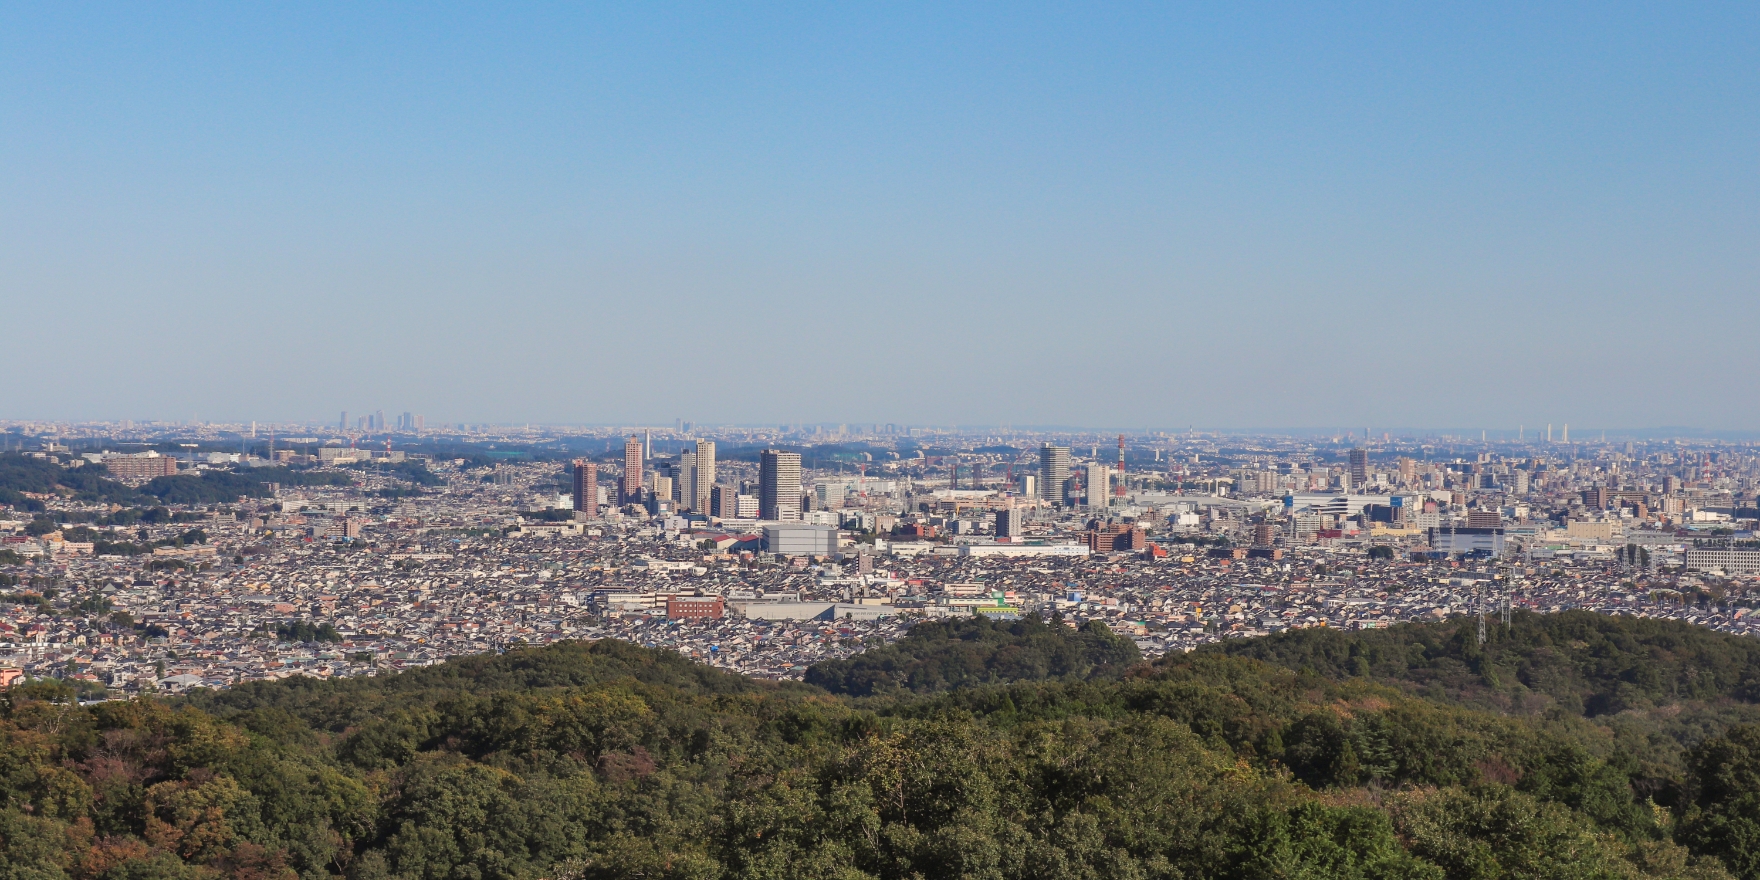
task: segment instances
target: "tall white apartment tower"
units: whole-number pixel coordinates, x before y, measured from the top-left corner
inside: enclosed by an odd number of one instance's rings
[[[1057,446],[1047,443],[1042,445],[1039,481],[1039,497],[1053,504],[1061,504],[1064,500],[1063,496],[1065,485],[1070,476],[1071,453],[1069,446]]]
[[[760,486],[758,515],[761,520],[782,521],[797,521],[801,519],[801,457],[799,453],[767,449],[760,453]]]
[[[716,475],[716,451],[714,442],[707,440],[697,440],[695,444],[694,460],[686,502],[690,509],[697,512],[707,512],[709,508]]]
[[[1109,505],[1112,496],[1110,482],[1111,469],[1104,465],[1090,462],[1086,467],[1085,505],[1092,508],[1103,508]]]

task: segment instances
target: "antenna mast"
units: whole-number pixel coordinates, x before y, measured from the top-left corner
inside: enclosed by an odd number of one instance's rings
[[[1114,496],[1122,501],[1127,494],[1125,476],[1125,437],[1121,432],[1117,439],[1117,480],[1114,489]]]

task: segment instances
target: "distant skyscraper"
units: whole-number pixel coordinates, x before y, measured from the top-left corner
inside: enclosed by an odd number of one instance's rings
[[[586,459],[575,459],[573,463],[574,472],[573,491],[573,508],[578,515],[583,515],[587,518],[597,517],[597,465]]]
[[[346,432],[349,428],[348,412],[345,410],[341,412],[339,423],[339,430]]]
[[[1047,443],[1042,445],[1039,481],[1039,494],[1041,498],[1054,504],[1061,504],[1063,500],[1063,491],[1070,474],[1071,452],[1068,446],[1057,446]]]
[[[799,453],[766,448],[760,455],[759,519],[781,521],[798,521],[801,517],[801,457]]]
[[[1368,450],[1360,448],[1354,448],[1349,451],[1349,468],[1351,487],[1357,489],[1368,484]]]
[[[672,474],[674,478],[673,488],[674,492],[673,499],[679,502],[681,506],[688,508],[691,495],[694,485],[695,455],[694,450],[681,453],[674,467]]]
[[[711,499],[711,492],[715,482],[716,466],[716,451],[714,442],[707,440],[697,440],[695,446],[694,458],[695,462],[687,505],[693,510],[701,513],[709,510]]]
[[[634,503],[639,500],[642,484],[644,455],[642,441],[633,435],[626,439],[624,450],[624,471],[620,487],[619,504]]]
[[[417,414],[419,415],[414,416],[413,429],[417,432],[421,432],[425,430],[425,416]]]
[[[399,428],[406,431],[413,430],[415,426],[415,418],[412,413],[407,411],[402,414],[400,421]]]
[[[1112,494],[1110,490],[1110,477],[1111,471],[1107,466],[1096,463],[1091,463],[1086,466],[1085,505],[1092,508],[1103,508],[1109,505]]]

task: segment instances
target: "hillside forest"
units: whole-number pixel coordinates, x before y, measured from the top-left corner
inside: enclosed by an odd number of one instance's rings
[[[902,642],[812,668],[801,684],[749,680],[664,652],[609,640],[524,648],[369,678],[284,680],[183,696],[80,705],[53,680],[14,686],[0,703],[0,878],[447,878],[689,878],[1084,880],[1178,878],[1760,878],[1760,643],[1679,623],[1575,613],[1515,616],[1508,626],[1453,620],[1358,632],[1299,631],[1143,662],[1133,644],[1092,623],[956,621],[920,624]]]

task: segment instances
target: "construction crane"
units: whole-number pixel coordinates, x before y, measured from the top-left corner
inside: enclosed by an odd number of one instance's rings
[[[1014,465],[1019,463],[1027,455],[1030,450],[1024,449],[1018,453],[1016,458],[1009,463],[1005,471],[1005,488],[1006,494],[1011,496],[1015,493],[1014,486],[1014,482],[1012,478],[1012,469]]]

